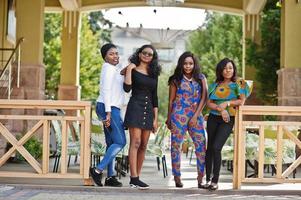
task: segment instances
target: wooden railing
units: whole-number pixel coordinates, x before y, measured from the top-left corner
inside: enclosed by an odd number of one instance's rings
[[[48,109],[62,109],[66,111],[72,111],[80,114],[77,116],[70,115],[58,116],[34,115],[0,114],[0,121],[7,120],[29,120],[38,122],[18,140],[16,138],[4,124],[0,122],[0,133],[12,146],[0,159],[0,177],[16,177],[39,178],[74,178],[83,179],[86,185],[91,184],[89,177],[90,157],[91,153],[90,144],[90,122],[91,106],[90,102],[74,101],[55,101],[33,100],[0,100],[0,109],[21,109],[38,110],[42,111]],[[301,179],[297,178],[293,179],[288,177],[301,163],[301,155],[287,168],[283,171],[282,154],[282,147],[283,136],[285,135],[301,149],[301,141],[285,127],[288,126],[296,126],[301,127],[301,122],[273,121],[243,121],[243,116],[248,115],[256,115],[261,116],[265,115],[286,116],[301,116],[301,107],[267,106],[243,106],[238,109],[236,117],[235,127],[234,142],[233,185],[233,189],[239,189],[242,183],[252,182],[253,183],[271,183],[296,182],[301,183]],[[259,131],[258,158],[258,172],[257,177],[251,178],[245,177],[245,159],[246,145],[245,141],[246,133],[246,126],[257,126]],[[277,139],[276,168],[276,177],[264,177],[264,127],[267,125],[277,126],[277,132],[276,141]],[[79,133],[80,149],[80,165],[79,173],[69,173],[67,169],[68,133],[67,128],[68,124],[73,121],[77,121],[80,125]],[[62,125],[61,166],[58,173],[52,173],[49,169],[50,164],[49,153],[49,137],[51,120],[59,120]],[[1,168],[16,150],[20,153],[34,169],[34,172],[3,171]],[[42,141],[43,147],[42,160],[38,161],[25,149],[24,144],[34,135],[40,134],[39,129],[42,129]]]
[[[290,178],[289,176],[301,163],[301,155],[283,171],[283,137],[285,136],[294,143],[297,147],[301,148],[301,141],[286,127],[293,126],[301,128],[301,122],[299,121],[294,122],[290,121],[244,121],[243,117],[247,115],[266,116],[264,115],[283,116],[301,116],[301,107],[291,106],[241,106],[236,114],[234,141],[234,152],[233,175],[233,189],[240,189],[242,183],[285,183],[290,182],[297,183],[301,183],[301,178]],[[247,126],[258,127],[259,136],[258,153],[258,170],[256,176],[252,178],[245,177],[245,170],[246,160],[245,156],[246,148],[246,138],[247,130],[246,132]],[[276,148],[276,160],[275,164],[276,172],[276,176],[272,177],[265,177],[264,172],[264,165],[265,135],[264,131],[266,126],[276,126],[276,135],[275,139],[277,143]]]
[[[63,116],[47,116],[42,114],[34,115],[18,115],[14,114],[4,115],[0,115],[0,121],[15,120],[28,120],[37,122],[21,139],[17,140],[16,138],[4,124],[0,122],[0,133],[12,146],[0,159],[0,177],[16,177],[39,178],[83,178],[86,184],[90,184],[89,176],[90,158],[90,125],[91,103],[82,101],[55,101],[33,100],[0,100],[0,109],[28,109],[42,112],[47,109],[63,109],[67,114]],[[75,121],[79,123],[80,163],[79,173],[67,173],[67,158],[68,133],[67,128],[69,123]],[[51,120],[56,120],[60,121],[62,125],[61,152],[61,167],[59,173],[51,173],[49,170],[49,160],[50,126]],[[22,172],[2,171],[1,167],[11,156],[17,150],[33,168],[35,172]],[[34,135],[41,134],[40,128],[42,131],[42,159],[39,163],[25,148],[23,145]],[[78,113],[78,116],[68,115],[71,110],[74,113]]]

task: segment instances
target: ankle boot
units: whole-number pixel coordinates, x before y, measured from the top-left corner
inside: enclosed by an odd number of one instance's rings
[[[197,178],[198,184],[198,188],[205,189],[207,189],[209,187],[209,183],[204,184],[203,181],[203,174],[199,173]]]
[[[218,185],[219,184],[215,183],[212,182],[209,187],[208,189],[211,191],[214,191],[218,189]]]
[[[183,186],[182,182],[181,181],[181,177],[179,176],[174,176],[175,186],[179,188],[182,188]]]

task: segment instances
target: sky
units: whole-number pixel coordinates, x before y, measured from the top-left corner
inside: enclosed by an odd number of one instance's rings
[[[168,7],[130,7],[126,8],[118,8],[103,10],[104,16],[107,20],[108,19],[116,25],[123,27],[125,27],[128,22],[130,27],[139,27],[141,23],[144,28],[157,28],[162,29],[168,28],[173,29],[194,30],[198,28],[198,27],[202,25],[205,19],[205,10],[201,9],[190,8]]]

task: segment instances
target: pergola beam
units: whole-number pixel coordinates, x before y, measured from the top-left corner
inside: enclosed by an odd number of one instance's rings
[[[179,4],[178,7],[195,8],[205,9],[222,12],[241,15],[245,13],[256,14],[260,13],[266,2],[266,0],[234,0],[236,1],[230,0],[185,0],[184,4]],[[56,10],[70,10],[91,11],[103,9],[115,8],[122,7],[147,6],[146,1],[144,0],[130,0],[126,1],[122,0],[45,0],[45,6],[47,11]]]
[[[244,0],[244,10],[246,13],[247,14],[259,14],[263,9],[266,3],[266,0]]]
[[[60,3],[62,8],[65,10],[72,11],[79,10],[81,6],[81,0],[59,0]]]

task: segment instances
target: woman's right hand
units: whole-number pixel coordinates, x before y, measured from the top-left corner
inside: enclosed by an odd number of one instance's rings
[[[169,118],[165,121],[165,125],[166,124],[168,129],[171,130],[171,119]]]
[[[223,110],[221,113],[221,114],[223,121],[227,122],[226,123],[230,122],[230,116],[227,110]]]
[[[109,111],[106,116],[106,118],[107,119],[103,120],[103,122],[105,126],[105,127],[109,127],[111,124],[111,114]]]
[[[221,110],[225,110],[226,109],[228,105],[227,101],[225,102],[224,102],[218,105],[221,109]]]

